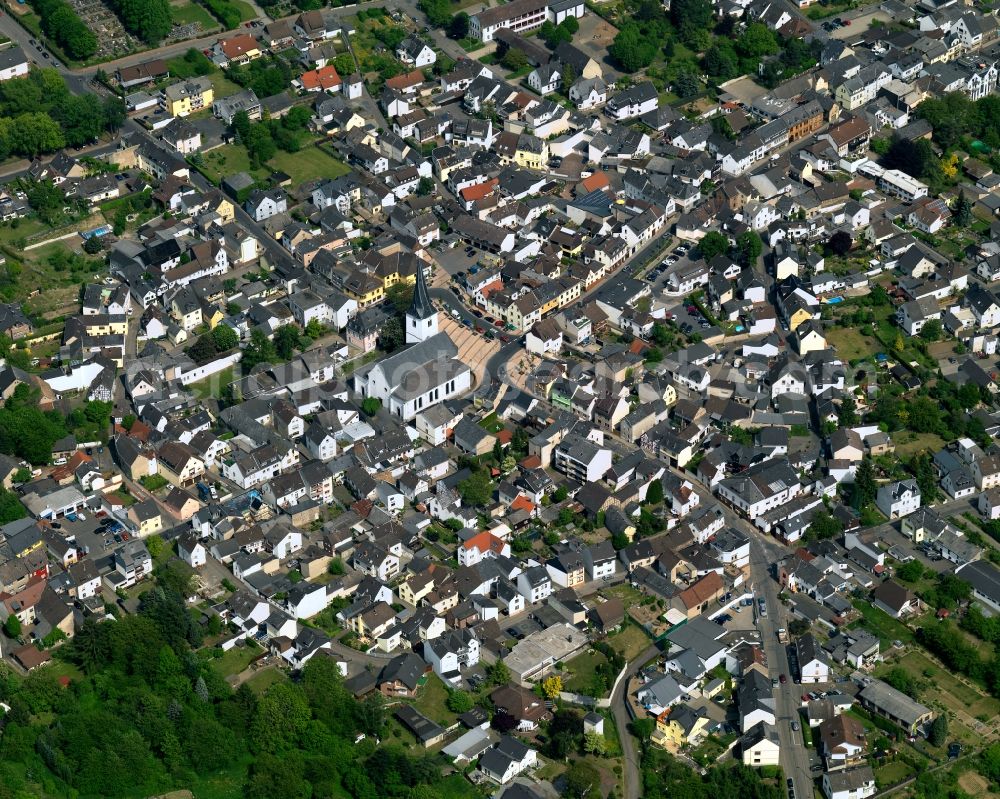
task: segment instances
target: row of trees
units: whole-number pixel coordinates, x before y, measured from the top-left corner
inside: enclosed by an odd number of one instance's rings
[[[76,60],[85,60],[96,54],[98,43],[96,36],[82,21],[73,8],[64,0],[31,0],[30,4],[40,19],[43,32],[70,58]]]

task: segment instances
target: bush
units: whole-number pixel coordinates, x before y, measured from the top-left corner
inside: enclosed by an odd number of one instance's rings
[[[70,5],[62,0],[32,0],[31,5],[40,18],[43,32],[49,37],[71,58],[77,60],[84,60],[94,55],[98,46],[97,38],[83,22]]]
[[[226,0],[198,0],[228,31],[239,27],[242,21],[242,16],[238,8],[234,5]]]

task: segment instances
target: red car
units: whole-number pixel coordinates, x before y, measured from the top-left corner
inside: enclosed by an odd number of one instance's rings
[[[850,26],[851,24],[851,20],[847,19],[844,19],[843,21],[843,25],[846,26]]]
[[[475,329],[476,333],[482,334],[485,332],[483,327],[477,325]]]
[[[500,320],[497,320],[493,322],[493,323],[495,327],[500,328],[502,329],[504,326],[504,322]]]
[[[779,676],[779,682],[784,685],[787,681],[787,677],[784,673]]]
[[[803,703],[806,703],[810,701],[810,697],[807,695],[803,695],[802,694],[801,699]]]

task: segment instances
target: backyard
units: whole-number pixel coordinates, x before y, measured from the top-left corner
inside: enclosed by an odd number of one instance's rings
[[[594,650],[589,650],[578,655],[564,664],[563,684],[566,691],[587,695],[594,695],[593,689],[598,667],[607,664],[607,658],[601,653]],[[601,692],[602,696],[607,694],[607,689]]]
[[[238,674],[246,669],[252,661],[263,653],[262,649],[256,645],[244,646],[236,645],[220,657],[211,659],[212,668],[224,678]]]
[[[291,179],[292,185],[296,186],[309,180],[338,177],[350,171],[347,165],[317,146],[308,146],[295,153],[289,153],[279,150],[265,168],[253,168],[245,147],[230,143],[204,154],[202,168],[208,179],[217,184],[225,177],[241,172],[246,172],[256,179],[262,181],[266,179],[272,171],[280,171],[286,173]]]
[[[913,650],[883,667],[887,670],[894,667],[902,668],[916,680],[926,685],[929,690],[919,696],[926,702],[932,704],[938,702],[951,711],[960,711],[973,717],[983,717],[994,718],[1000,711],[1000,700],[985,695],[976,688],[969,685],[943,667],[936,664],[921,651]]]
[[[456,723],[457,715],[447,708],[448,690],[438,676],[430,673],[426,678],[426,683],[418,689],[416,697],[411,700],[404,700],[409,702],[421,713],[433,721],[445,727]]]
[[[883,650],[889,647],[895,639],[907,643],[912,643],[915,639],[913,631],[905,625],[864,600],[855,600],[853,604],[855,609],[860,612],[862,618],[852,623],[849,627],[862,627],[879,636]]]
[[[218,399],[221,395],[224,388],[231,384],[234,379],[233,367],[229,367],[203,380],[190,384],[187,388],[200,400],[214,398]]]
[[[891,435],[896,448],[895,453],[897,459],[905,459],[918,452],[927,450],[933,453],[944,447],[945,443],[940,437],[932,433],[919,434],[908,431],[897,431]]]
[[[644,630],[633,624],[626,624],[620,631],[608,637],[607,642],[613,649],[621,654],[628,661],[632,661],[650,644],[651,640]]]
[[[872,336],[865,336],[857,328],[830,326],[825,332],[825,336],[830,346],[834,348],[840,358],[845,361],[852,362],[872,357],[883,348],[879,341]]]

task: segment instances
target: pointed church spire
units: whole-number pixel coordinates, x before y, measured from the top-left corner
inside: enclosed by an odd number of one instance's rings
[[[420,320],[428,319],[432,316],[436,316],[437,312],[432,303],[429,297],[425,280],[422,261],[417,260],[417,266],[416,283],[411,306],[406,316]]]

